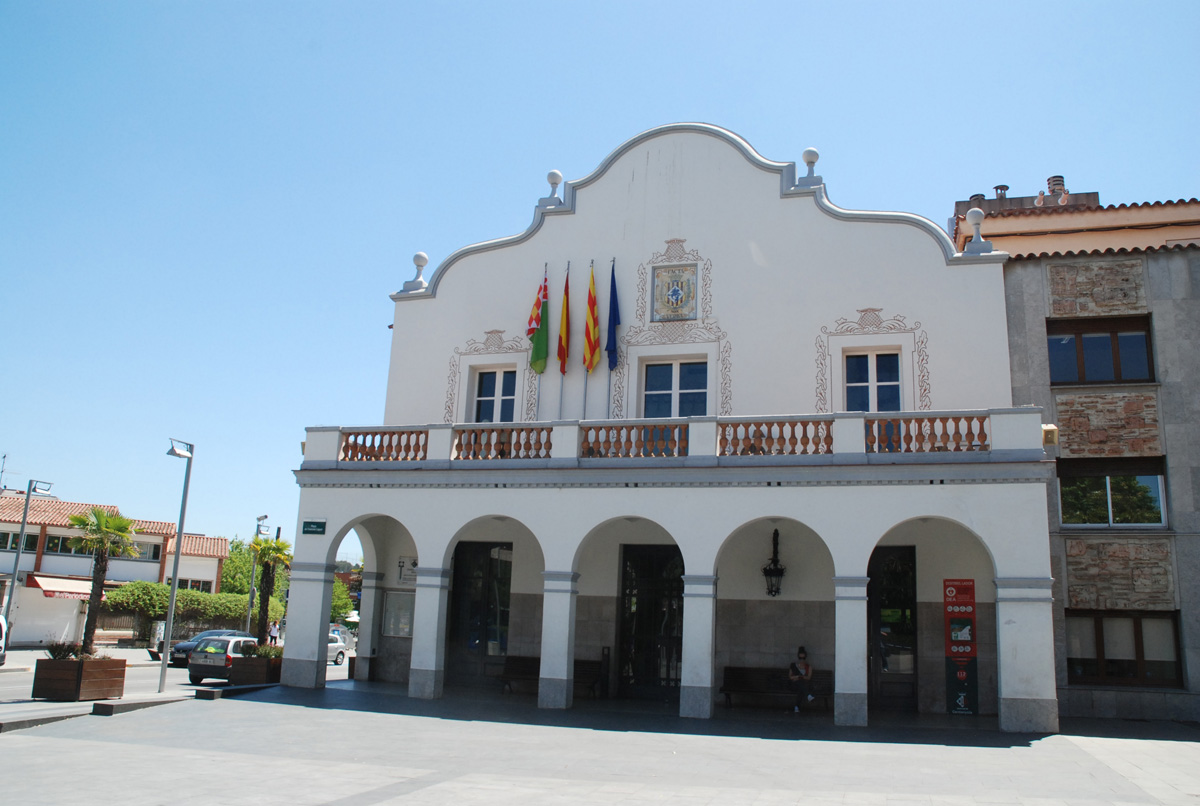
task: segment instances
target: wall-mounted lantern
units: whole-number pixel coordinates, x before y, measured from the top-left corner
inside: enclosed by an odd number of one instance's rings
[[[778,596],[781,591],[781,581],[786,572],[786,568],[779,563],[779,529],[774,529],[772,539],[772,557],[762,568],[762,572],[766,580],[766,594],[772,597]]]

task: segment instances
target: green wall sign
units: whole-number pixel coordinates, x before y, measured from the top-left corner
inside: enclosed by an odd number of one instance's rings
[[[326,521],[321,520],[317,521],[302,521],[302,534],[309,535],[325,535]]]

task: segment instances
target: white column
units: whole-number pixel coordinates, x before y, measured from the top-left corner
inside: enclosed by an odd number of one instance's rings
[[[378,649],[376,645],[379,635],[379,620],[382,608],[382,594],[381,590],[383,574],[378,572],[363,572],[362,577],[362,585],[359,606],[360,617],[357,643],[355,648],[356,656],[354,680],[369,680],[373,665],[376,661]]]
[[[867,597],[868,577],[834,577],[835,591],[835,707],[834,720],[836,725],[865,726],[868,720]]]
[[[415,570],[417,575],[409,688],[409,696],[422,699],[434,699],[443,696],[447,606],[450,570],[441,568],[420,566]]]
[[[1052,578],[1018,578],[995,578],[997,593],[996,607],[999,708],[1000,730],[1015,732],[1053,733],[1058,731],[1058,712],[1054,655]]]
[[[323,563],[293,562],[290,569],[289,604],[287,616],[287,631],[281,677],[282,685],[306,688],[322,688],[325,684],[326,676],[329,617],[335,566]]]
[[[560,709],[570,708],[573,703],[573,687],[575,628],[578,572],[544,571],[543,576],[544,582],[543,615],[540,674],[537,705],[541,708]]]
[[[680,716],[706,719],[712,716],[715,693],[714,686],[714,643],[716,588],[717,576],[684,575],[682,663],[680,701]]]

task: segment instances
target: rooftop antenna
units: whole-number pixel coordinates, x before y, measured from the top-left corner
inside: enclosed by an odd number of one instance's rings
[[[3,479],[5,464],[6,466],[7,453],[0,455],[0,490],[4,489]]]

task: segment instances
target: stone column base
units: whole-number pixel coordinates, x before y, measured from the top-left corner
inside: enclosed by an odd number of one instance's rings
[[[842,726],[868,726],[868,706],[867,701],[868,695],[864,693],[850,693],[836,692],[834,696],[834,724]]]
[[[285,657],[282,662],[281,675],[281,684],[287,686],[312,689],[325,687],[326,673],[326,662],[289,658]]]
[[[1035,699],[1001,698],[999,702],[999,726],[1002,731],[1011,732],[1040,733],[1057,733],[1059,729],[1058,714],[1058,704],[1056,699]]]
[[[712,717],[713,710],[714,688],[703,686],[681,686],[680,693],[680,717],[707,719]]]
[[[355,670],[353,679],[357,681],[369,681],[371,678],[371,671],[375,658],[368,656],[358,655],[355,659]]]
[[[573,698],[574,680],[541,677],[539,681],[538,696],[538,707],[546,709],[567,709],[573,706]]]
[[[409,677],[408,696],[419,699],[438,699],[443,695],[444,670],[431,670],[411,668]]]

